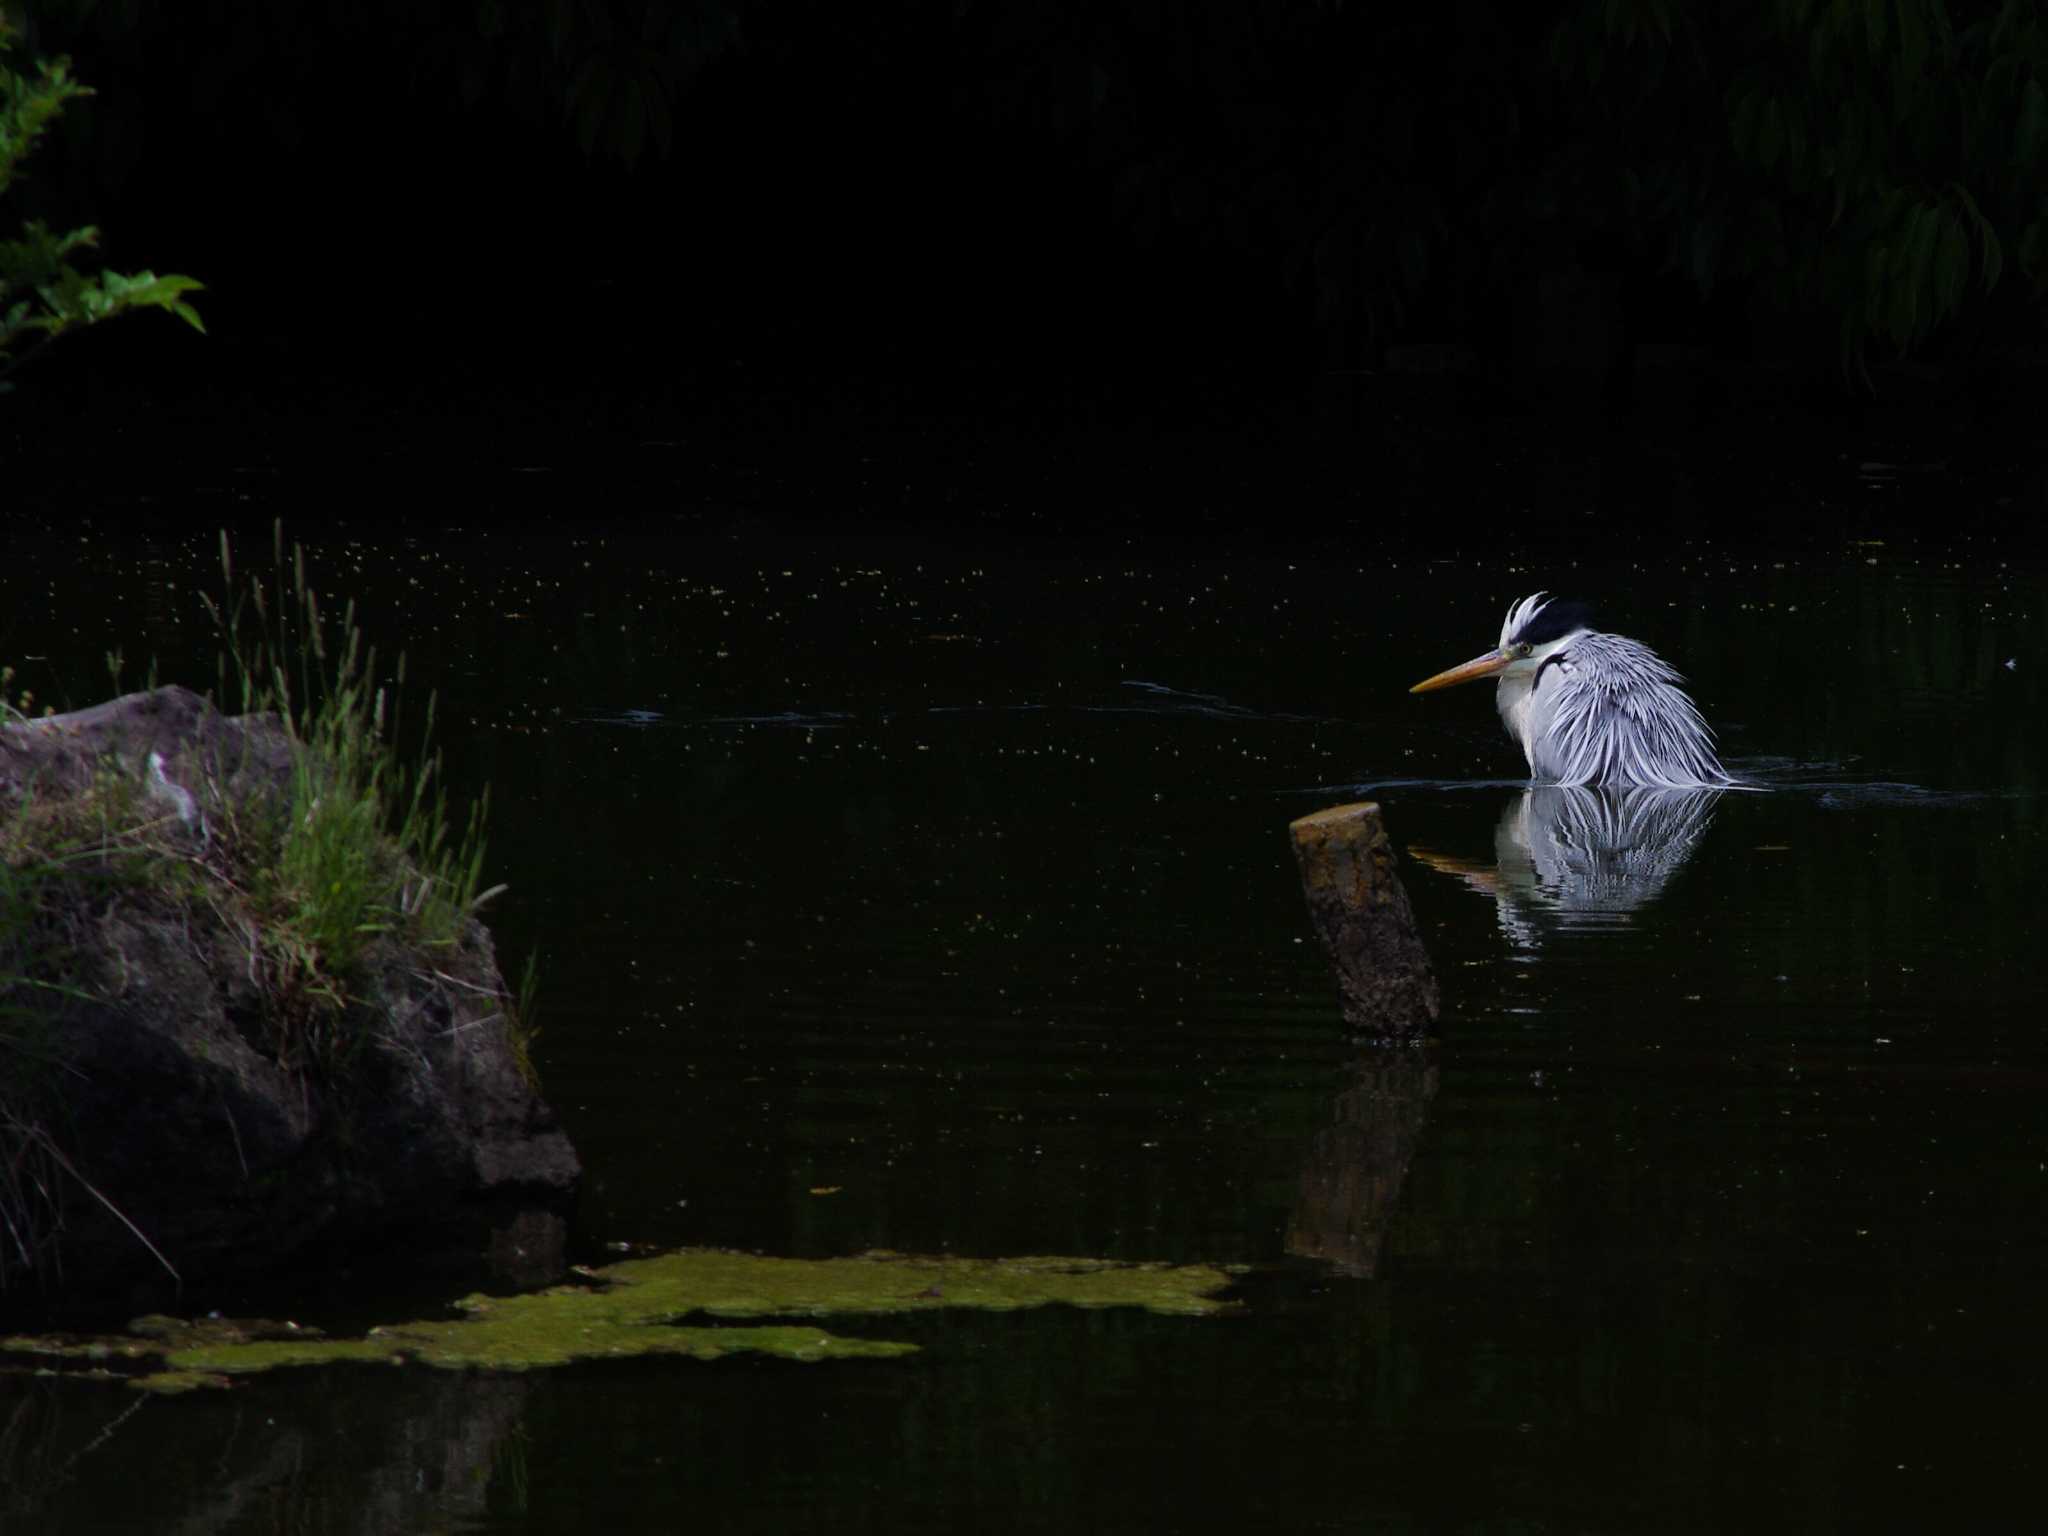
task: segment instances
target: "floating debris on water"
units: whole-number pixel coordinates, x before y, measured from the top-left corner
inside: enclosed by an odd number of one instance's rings
[[[579,1271],[583,1282],[505,1298],[471,1294],[455,1304],[462,1317],[376,1326],[361,1338],[335,1339],[297,1323],[146,1317],[131,1322],[128,1335],[99,1338],[0,1337],[0,1357],[29,1357],[35,1369],[62,1374],[123,1375],[135,1389],[168,1393],[231,1386],[236,1378],[282,1367],[353,1363],[519,1372],[589,1360],[661,1354],[706,1360],[745,1351],[801,1361],[898,1357],[918,1352],[913,1343],[836,1335],[810,1324],[681,1325],[682,1318],[794,1319],[962,1308],[1007,1311],[1055,1304],[1085,1308],[1136,1307],[1163,1315],[1206,1316],[1232,1309],[1218,1297],[1238,1271],[1218,1266],[1127,1263],[1091,1258],[1031,1257],[989,1260],[873,1252],[846,1258],[802,1261],[711,1249],[686,1249]]]

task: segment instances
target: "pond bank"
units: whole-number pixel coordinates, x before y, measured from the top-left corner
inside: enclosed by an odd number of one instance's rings
[[[344,968],[294,921],[271,883],[305,750],[275,715],[224,716],[185,688],[160,688],[73,713],[0,725],[0,844],[6,854],[0,900],[0,982],[9,1021],[0,1045],[0,1139],[9,1173],[0,1186],[0,1303],[12,1314],[51,1304],[68,1312],[194,1305],[215,1289],[359,1247],[404,1241],[421,1256],[452,1249],[494,1254],[527,1283],[560,1272],[563,1214],[581,1173],[576,1155],[535,1085],[488,932],[466,912],[445,935],[431,935],[402,910],[376,922]],[[400,855],[373,839],[361,851],[406,884]]]

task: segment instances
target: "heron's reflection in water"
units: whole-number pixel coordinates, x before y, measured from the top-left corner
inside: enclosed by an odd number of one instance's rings
[[[1285,1238],[1285,1251],[1294,1256],[1326,1260],[1338,1274],[1371,1279],[1378,1268],[1387,1229],[1438,1088],[1437,1054],[1434,1045],[1373,1047],[1352,1064],[1332,1107],[1331,1121],[1310,1140]]]
[[[1495,898],[1501,928],[1521,947],[1537,947],[1545,929],[1626,927],[1635,913],[1655,901],[1690,857],[1709,826],[1722,790],[1537,786],[1523,791],[1507,805],[1496,830],[1495,861],[1492,865],[1412,848],[1417,860]]]

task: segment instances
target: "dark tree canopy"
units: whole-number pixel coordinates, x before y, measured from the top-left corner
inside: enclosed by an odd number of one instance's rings
[[[1632,335],[1710,334],[1732,306],[1775,345],[1853,377],[1870,361],[1917,351],[1962,358],[2037,341],[2048,266],[2048,20],[2031,0],[1562,0],[1531,6],[1472,0],[1435,7],[1138,0],[928,0],[882,7],[719,0],[47,0],[21,9],[31,48],[72,54],[102,94],[40,194],[59,207],[136,202],[204,248],[165,256],[197,270],[259,226],[317,261],[479,273],[495,262],[553,301],[595,273],[638,285],[673,281],[676,307],[751,306],[757,325],[880,309],[975,306],[1026,335],[1057,315],[1094,327],[1134,303],[1153,306],[1150,334],[1212,335],[1224,350],[1265,347],[1296,364],[1370,365],[1390,341],[1449,338],[1494,348],[1560,273],[1610,292]]]

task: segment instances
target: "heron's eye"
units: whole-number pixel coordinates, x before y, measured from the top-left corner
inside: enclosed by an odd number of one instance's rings
[[[1533,645],[1528,642],[1520,642],[1514,648],[1519,657],[1525,658],[1531,655],[1533,651]]]

